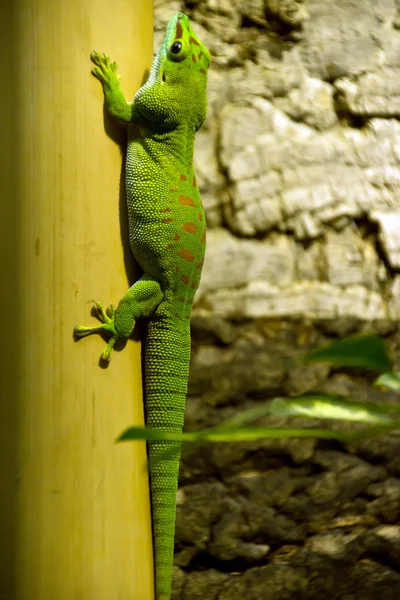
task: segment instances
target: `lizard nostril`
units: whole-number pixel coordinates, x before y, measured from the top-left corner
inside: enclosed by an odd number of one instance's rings
[[[162,76],[162,81],[165,82],[166,80],[165,73],[163,73]]]

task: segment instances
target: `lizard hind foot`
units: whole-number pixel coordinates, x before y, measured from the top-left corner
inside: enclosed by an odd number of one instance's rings
[[[117,340],[121,337],[117,332],[115,328],[114,322],[115,308],[110,304],[105,311],[101,303],[95,302],[93,309],[97,318],[101,321],[101,325],[87,326],[75,326],[74,331],[74,335],[80,338],[94,333],[105,333],[109,336],[109,340],[105,349],[102,355],[102,359],[107,362],[110,361],[113,348]]]

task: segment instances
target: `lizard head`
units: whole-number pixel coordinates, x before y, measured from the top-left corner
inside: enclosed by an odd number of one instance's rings
[[[135,97],[135,104],[143,115],[151,121],[159,121],[172,126],[185,122],[189,124],[193,124],[196,130],[200,128],[204,121],[207,113],[207,100],[206,95],[207,73],[211,60],[210,52],[201,42],[192,29],[189,18],[184,13],[176,13],[170,20],[167,26],[163,41],[153,63],[148,80],[137,93]]]

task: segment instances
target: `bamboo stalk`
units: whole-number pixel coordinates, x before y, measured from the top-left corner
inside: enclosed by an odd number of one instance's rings
[[[1,249],[8,255],[2,277],[9,292],[1,294],[6,325],[1,346],[1,435],[8,451],[1,464],[1,530],[6,532],[1,551],[0,596],[22,600],[70,600],[153,599],[153,575],[149,497],[144,443],[115,445],[115,438],[129,423],[143,423],[139,344],[130,340],[122,352],[115,351],[109,368],[99,368],[99,357],[106,342],[96,335],[74,343],[72,331],[75,324],[88,324],[94,320],[90,313],[92,299],[116,304],[131,282],[124,265],[130,263],[121,169],[120,130],[104,119],[101,85],[90,74],[90,50],[104,51],[119,63],[126,97],[132,97],[152,59],[152,1],[137,0],[78,0],[57,3],[50,0],[14,0],[13,10],[5,8],[3,26],[8,36],[3,41],[14,61],[9,98],[0,98],[10,116],[2,135],[1,158],[8,167],[6,180],[2,182],[2,203],[7,202],[0,233]]]

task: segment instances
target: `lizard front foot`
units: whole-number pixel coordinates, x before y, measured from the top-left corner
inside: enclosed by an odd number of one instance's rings
[[[119,77],[117,74],[117,63],[111,61],[108,55],[96,51],[92,51],[90,58],[96,66],[92,69],[91,73],[104,85],[111,89],[116,85],[114,84],[119,84]]]
[[[115,309],[113,305],[109,305],[105,311],[101,303],[95,301],[94,305],[94,309],[97,318],[101,321],[101,325],[88,327],[84,326],[75,326],[74,333],[77,337],[83,337],[90,334],[104,332],[111,337],[110,338],[102,355],[102,359],[107,362],[110,362],[112,350],[115,344],[122,336],[119,335],[116,329],[114,320],[115,316]]]

